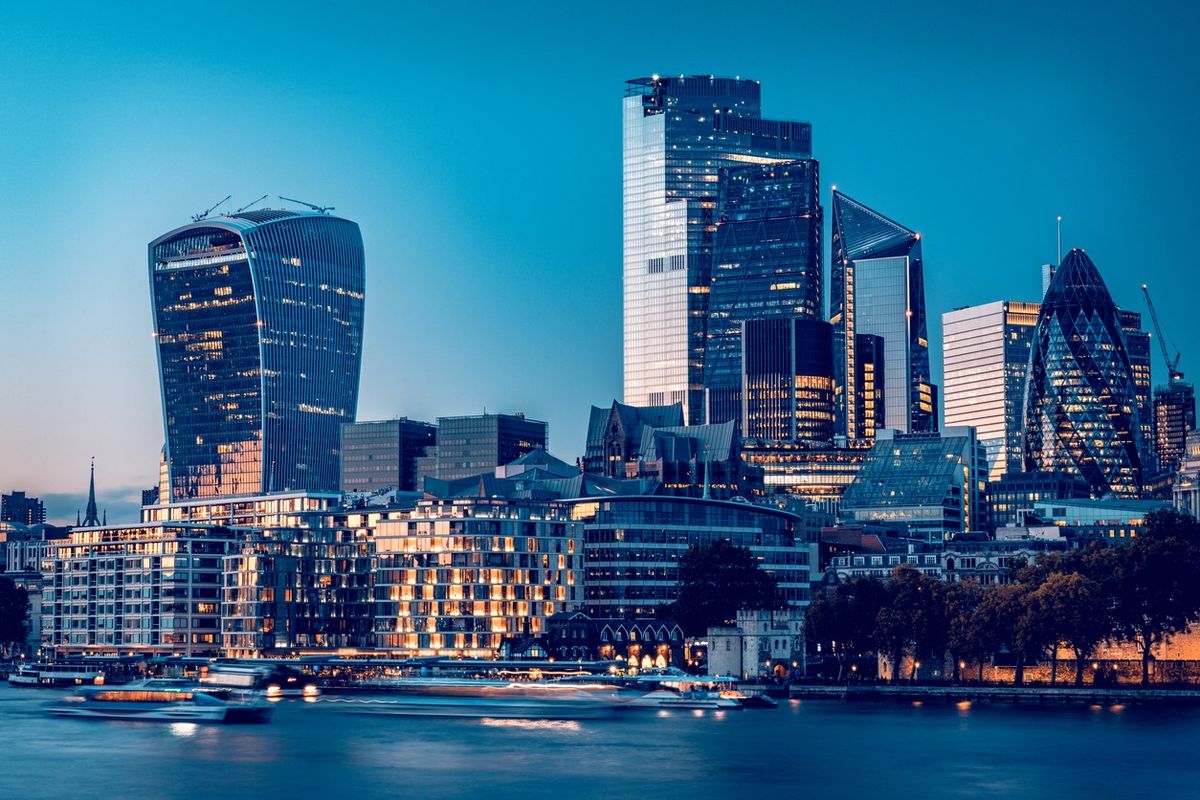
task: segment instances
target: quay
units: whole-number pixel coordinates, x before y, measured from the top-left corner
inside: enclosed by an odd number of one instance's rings
[[[1101,706],[1146,705],[1175,706],[1200,706],[1200,688],[1161,688],[1133,686],[1104,687],[994,686],[975,686],[967,685],[947,686],[870,684],[814,685],[799,684],[790,686],[788,696],[793,699],[837,699],[850,701],[963,703],[1004,703],[1022,705],[1072,705]]]

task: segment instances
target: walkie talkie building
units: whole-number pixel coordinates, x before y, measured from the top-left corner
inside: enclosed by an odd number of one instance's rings
[[[355,419],[361,362],[365,274],[362,238],[356,223],[326,214],[277,210],[254,210],[185,224],[149,243],[149,270],[167,449],[171,501],[298,490],[338,491],[341,424]]]

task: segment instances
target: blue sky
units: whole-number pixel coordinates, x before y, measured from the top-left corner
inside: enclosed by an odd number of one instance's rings
[[[623,80],[656,72],[740,75],[762,81],[765,116],[812,121],[826,205],[830,184],[923,233],[934,370],[940,374],[940,313],[953,307],[999,299],[1037,299],[1038,265],[1054,258],[1054,217],[1064,215],[1064,246],[1085,246],[1120,304],[1144,311],[1139,285],[1148,281],[1171,340],[1198,362],[1195,272],[1173,243],[1189,240],[1198,216],[1198,11],[1186,4],[1155,3],[1152,9],[1085,3],[785,3],[597,4],[582,12],[567,5],[421,4],[221,4],[29,4],[8,9],[0,33],[0,362],[0,487],[47,496],[52,518],[72,519],[95,454],[99,493],[112,521],[134,518],[137,488],[155,484],[162,427],[148,301],[145,243],[232,192],[232,208],[269,192],[329,205],[361,225],[369,259],[366,346],[359,418],[518,411],[550,421],[552,451],[571,460],[581,451],[588,406],[608,404],[621,390],[620,229],[620,102]]]

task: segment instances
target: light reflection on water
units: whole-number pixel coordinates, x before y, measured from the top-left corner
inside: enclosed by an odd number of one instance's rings
[[[745,792],[749,780],[761,795],[795,795],[799,786],[845,796],[921,796],[923,800],[966,797],[986,798],[1148,795],[1179,796],[1179,787],[1200,784],[1200,762],[1190,753],[1200,734],[1200,709],[1158,710],[1137,707],[1034,708],[974,702],[968,709],[928,702],[921,706],[814,700],[769,709],[701,714],[651,709],[604,720],[531,721],[427,718],[344,714],[333,704],[286,700],[275,706],[274,721],[265,725],[162,724],[65,719],[48,716],[41,705],[61,692],[0,686],[0,731],[4,733],[5,766],[0,771],[0,799],[43,800],[140,797],[188,800],[210,795],[225,800],[268,800],[272,797],[351,797],[362,800],[468,795],[501,798],[555,795],[613,800],[637,789],[638,797],[724,797]],[[870,741],[870,769],[862,761],[865,741]]]

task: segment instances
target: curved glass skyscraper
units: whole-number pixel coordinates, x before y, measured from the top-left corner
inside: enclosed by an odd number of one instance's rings
[[[1072,249],[1055,273],[1040,309],[1037,332],[1030,360],[1029,381],[1025,403],[1025,471],[1049,471],[1077,473],[1087,480],[1096,496],[1111,493],[1132,498],[1140,494],[1142,477],[1142,447],[1136,383],[1120,315],[1095,265],[1081,249]]]
[[[365,273],[362,240],[357,223],[324,214],[275,210],[256,210],[194,222],[161,236],[149,244],[149,270],[165,428],[170,501],[293,490],[338,491],[340,426],[355,419],[361,362]]]

